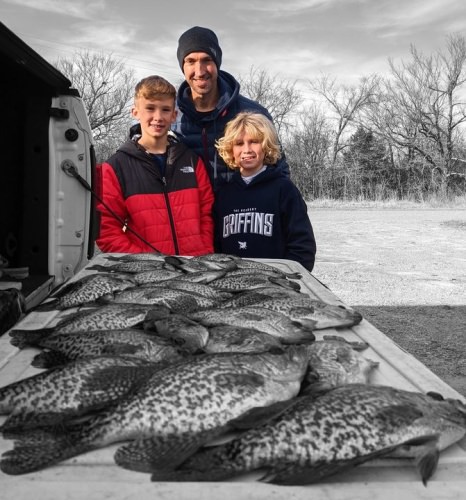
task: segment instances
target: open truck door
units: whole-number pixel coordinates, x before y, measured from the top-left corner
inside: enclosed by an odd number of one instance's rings
[[[19,290],[27,310],[41,302],[52,290],[82,269],[93,255],[96,229],[94,203],[90,190],[95,184],[95,157],[91,130],[86,110],[78,92],[67,78],[0,22],[0,65],[2,69],[0,80],[0,90],[3,100],[2,113],[3,127],[0,135],[1,167],[0,190],[0,255],[2,259],[0,289],[15,288]]]

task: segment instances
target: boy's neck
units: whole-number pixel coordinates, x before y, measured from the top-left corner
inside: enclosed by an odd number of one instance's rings
[[[168,138],[167,136],[155,138],[148,136],[143,135],[138,141],[139,145],[143,147],[147,152],[154,154],[162,154],[166,152],[168,144]]]

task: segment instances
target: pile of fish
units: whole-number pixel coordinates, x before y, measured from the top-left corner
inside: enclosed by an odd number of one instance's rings
[[[86,452],[121,442],[114,455],[115,463],[127,469],[151,474],[153,481],[218,481],[254,471],[264,471],[260,480],[280,484],[309,484],[378,457],[401,455],[414,458],[424,484],[435,471],[439,452],[466,434],[466,406],[458,401],[371,384],[370,379],[378,364],[362,355],[366,345],[348,342],[341,336],[316,340],[314,331],[357,325],[363,318],[353,309],[316,300],[301,290],[299,273],[286,273],[264,262],[217,254],[191,258],[153,254],[105,255],[106,264],[87,267],[92,273],[65,285],[38,307],[38,311],[59,310],[54,325],[40,330],[11,330],[11,343],[20,349],[40,349],[31,364],[43,371],[0,388],[0,414],[7,416],[0,428],[4,438],[13,440],[13,448],[2,454],[0,469],[7,474],[23,474],[43,469]]]

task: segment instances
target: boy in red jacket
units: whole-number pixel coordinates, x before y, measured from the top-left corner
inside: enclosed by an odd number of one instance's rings
[[[171,125],[176,119],[175,101],[176,89],[165,79],[154,75],[143,79],[136,86],[132,114],[141,124],[141,134],[126,141],[109,160],[101,165],[101,202],[97,207],[101,214],[100,233],[97,244],[101,251],[123,253],[159,252],[163,254],[195,256],[213,252],[213,223],[211,213],[214,198],[209,178],[202,160],[191,150],[169,133]]]

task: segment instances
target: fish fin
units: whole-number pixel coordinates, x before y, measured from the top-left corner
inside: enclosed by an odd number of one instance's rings
[[[20,330],[22,329],[11,330],[9,334],[11,338],[10,343],[14,346],[20,349],[24,349],[26,347],[39,345],[41,340],[45,338],[53,332],[55,328],[43,328],[45,329],[33,330]]]
[[[309,385],[303,385],[299,393],[299,396],[303,396],[310,397],[315,399],[328,392],[336,387],[331,386],[328,382],[322,381],[317,380],[316,382],[309,383]]]
[[[442,394],[438,393],[434,391],[429,391],[425,394],[427,395],[433,399],[437,401],[444,401],[445,399]]]
[[[96,298],[95,303],[98,305],[102,305],[111,304],[115,299],[117,292],[108,292]]]
[[[350,341],[346,339],[343,337],[336,335],[325,335],[321,338],[325,341],[333,341],[342,342],[348,345],[356,351],[362,351],[366,350],[369,346],[370,345],[366,342],[356,341]]]
[[[216,382],[218,386],[233,387],[242,387],[246,389],[251,387],[255,388],[264,386],[266,381],[264,377],[257,373],[252,372],[248,373],[225,372],[220,374],[216,376]]]
[[[434,440],[432,440],[430,446],[428,445],[425,451],[415,460],[415,464],[416,468],[420,474],[424,486],[427,486],[427,482],[433,475],[437,468],[440,453],[439,449],[437,445],[438,441],[438,437]]]
[[[397,446],[388,447],[384,449],[346,460],[334,461],[329,463],[325,462],[304,466],[297,466],[294,462],[281,464],[275,467],[270,468],[259,480],[263,482],[284,485],[302,485],[315,483],[325,478],[351,469],[376,458],[382,457],[390,453],[398,447]]]
[[[113,272],[110,268],[109,270],[109,266],[102,265],[98,264],[94,264],[94,265],[87,267],[87,270],[93,270],[107,272]]]
[[[73,434],[69,431],[63,432],[63,425],[52,430],[42,430],[42,429],[24,432],[14,435],[7,434],[4,438],[9,439],[15,439],[14,448],[2,454],[0,465],[0,470],[6,474],[13,475],[18,475],[40,470],[66,459],[92,449],[92,445],[81,443],[81,436],[79,427]]]
[[[168,307],[164,305],[153,305],[149,310],[145,318],[144,323],[168,317],[171,313],[171,309]]]
[[[401,404],[397,405],[391,405],[383,407],[376,413],[375,418],[387,423],[391,426],[398,427],[402,425],[406,425],[410,424],[415,420],[423,416],[423,412],[417,408],[411,405],[407,404]]]
[[[432,476],[437,468],[440,452],[438,443],[440,438],[440,434],[430,434],[411,439],[403,443],[394,450],[393,457],[415,457],[415,466],[421,477],[424,486],[426,486],[428,481]]]
[[[168,256],[164,257],[164,262],[175,267],[175,268],[183,270],[182,269],[181,265],[182,266],[189,262],[189,260],[185,258],[183,258],[179,256],[175,256],[171,255],[172,256]]]
[[[0,430],[5,436],[9,436],[9,439],[14,439],[22,433],[41,428],[45,428],[49,430],[51,434],[61,431],[67,418],[76,416],[76,413],[62,411],[58,412],[43,412],[37,413],[33,411],[21,411],[19,412],[11,413],[0,428]]]
[[[229,427],[233,430],[244,430],[263,425],[278,418],[287,410],[296,404],[297,399],[291,399],[289,400],[277,402],[267,406],[253,408],[240,416],[228,422]]]
[[[51,311],[56,309],[60,309],[59,303],[59,299],[57,298],[53,298],[51,299],[43,302],[35,307],[34,307],[32,311],[37,312],[46,312]]]
[[[318,321],[310,319],[304,318],[300,318],[302,319],[292,321],[293,324],[297,326],[302,327],[307,330],[311,331],[315,330],[317,325]],[[315,340],[315,336],[313,336],[309,335],[306,339],[307,340]]]
[[[363,316],[360,312],[353,310],[352,313],[353,313],[352,315],[353,321],[353,325],[357,325],[362,322]]]
[[[291,279],[295,279],[297,280],[302,279],[302,274],[298,272],[293,272],[295,273],[285,273],[286,278]]]
[[[301,287],[300,284],[294,281],[291,281],[286,278],[274,277],[268,277],[269,281],[274,284],[280,286],[298,291],[302,288]]]
[[[126,469],[142,472],[152,472],[158,470],[172,470],[181,464],[198,450],[207,442],[216,437],[220,434],[220,430],[216,431],[211,431],[201,432],[187,436],[187,435],[141,438],[119,447],[115,453],[114,458],[115,462],[120,466]]]
[[[31,362],[31,366],[36,368],[49,369],[57,367],[65,364],[73,360],[69,356],[59,351],[49,350],[51,351],[44,351],[34,356]]]
[[[29,418],[25,416],[24,412],[17,412],[15,413],[11,413],[0,427],[0,433],[4,433],[4,438],[8,433],[17,432],[21,431],[24,427],[25,421]],[[30,419],[30,414],[29,417]]]

